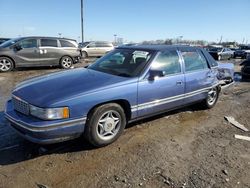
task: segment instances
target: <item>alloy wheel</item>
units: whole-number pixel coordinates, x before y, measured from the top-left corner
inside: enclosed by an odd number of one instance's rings
[[[9,59],[5,58],[0,58],[0,70],[3,72],[9,71],[12,67],[12,63]]]
[[[98,137],[103,140],[110,140],[116,136],[116,135],[119,131],[121,123],[120,124],[121,118],[118,112],[114,111],[115,110],[111,110],[106,112],[99,118],[98,125],[96,129]]]

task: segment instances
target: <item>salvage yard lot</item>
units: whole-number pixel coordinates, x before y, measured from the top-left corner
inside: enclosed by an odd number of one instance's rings
[[[250,101],[250,82],[238,82],[223,91],[216,106],[209,110],[202,110],[198,105],[167,113],[129,125],[122,136],[113,144],[103,148],[95,149],[80,138],[76,140],[64,143],[47,146],[41,146],[28,142],[21,138],[8,126],[3,116],[4,104],[16,84],[27,78],[61,70],[57,68],[46,68],[41,69],[22,69],[18,71],[0,74],[0,187],[37,187],[41,186],[54,187],[193,187],[230,187],[235,188],[250,187],[250,142],[234,139],[235,134],[250,136],[250,134],[234,127],[224,120],[224,116],[231,116],[250,129],[249,119]],[[234,70],[239,71],[238,65],[241,60],[231,60],[236,65]],[[81,63],[75,67],[82,67],[85,63]]]

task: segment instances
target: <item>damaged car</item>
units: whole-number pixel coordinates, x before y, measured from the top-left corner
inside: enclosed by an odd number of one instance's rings
[[[148,45],[140,45],[136,46],[127,46],[119,47],[104,56],[86,68],[80,68],[72,70],[63,71],[34,78],[21,83],[14,88],[10,100],[6,101],[5,116],[10,126],[26,139],[39,144],[49,144],[68,140],[83,136],[93,145],[99,147],[110,144],[116,140],[122,133],[128,123],[178,108],[196,103],[205,107],[210,108],[214,107],[218,99],[220,91],[220,82],[218,78],[218,63],[202,48],[186,46]]]

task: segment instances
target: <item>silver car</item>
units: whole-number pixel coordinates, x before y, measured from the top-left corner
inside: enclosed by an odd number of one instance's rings
[[[111,42],[99,41],[93,41],[91,42],[87,42],[81,43],[80,42],[79,47],[81,50],[81,54],[83,58],[90,57],[98,57],[102,56],[107,53],[113,50],[114,48],[113,44]]]
[[[9,40],[0,45],[0,72],[6,72],[18,67],[23,67],[46,66],[56,66],[60,65],[63,68],[67,69],[72,67],[73,63],[77,63],[80,58],[80,51],[77,44],[75,40],[62,38],[46,37],[22,37]]]

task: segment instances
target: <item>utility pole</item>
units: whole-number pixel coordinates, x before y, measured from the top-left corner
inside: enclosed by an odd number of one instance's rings
[[[83,0],[81,0],[81,32],[82,44],[84,41],[84,31],[83,18]]]
[[[116,46],[117,40],[116,39],[117,35],[118,34],[114,34],[114,43]]]
[[[242,43],[243,45],[245,41],[245,38],[243,38]]]
[[[219,44],[221,44],[223,38],[222,34],[220,38]]]

